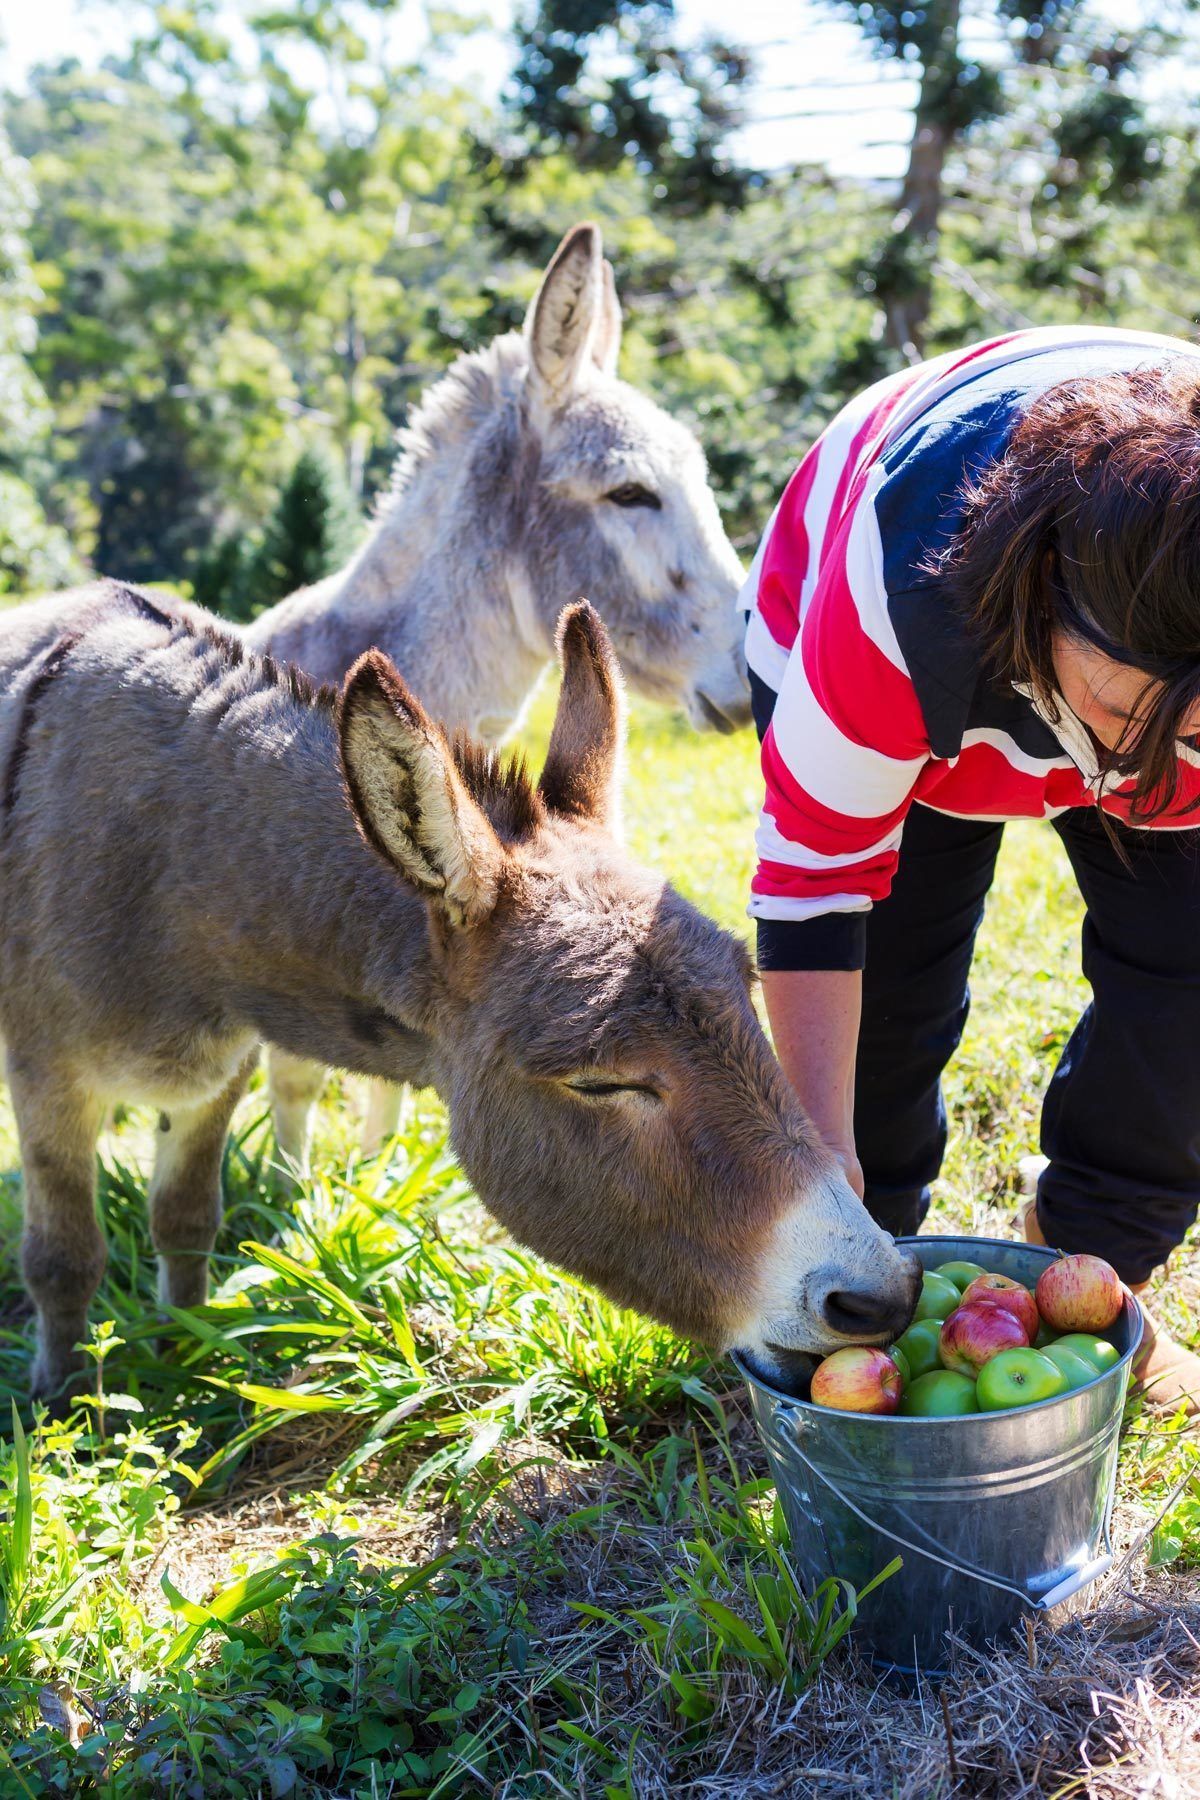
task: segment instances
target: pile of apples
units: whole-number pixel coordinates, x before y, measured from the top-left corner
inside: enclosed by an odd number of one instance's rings
[[[1100,1334],[1114,1324],[1123,1309],[1123,1290],[1115,1270],[1103,1259],[1086,1254],[1061,1257],[1043,1271],[1034,1290],[970,1261],[951,1261],[925,1274],[913,1322],[889,1348],[846,1347],[825,1358],[812,1375],[812,1403],[837,1410],[922,1417],[944,1417],[1011,1409],[1055,1398],[1091,1381],[1121,1360],[1117,1348]]]

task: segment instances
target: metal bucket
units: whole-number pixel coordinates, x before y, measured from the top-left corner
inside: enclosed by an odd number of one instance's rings
[[[1112,1566],[1109,1524],[1115,1481],[1118,1435],[1133,1357],[1143,1334],[1142,1314],[1128,1290],[1123,1312],[1109,1334],[1122,1353],[1120,1363],[1081,1388],[1049,1401],[1009,1411],[948,1418],[887,1417],[830,1411],[776,1390],[735,1358],[750,1390],[753,1408],[788,1524],[797,1578],[807,1592],[833,1574],[861,1589],[899,1553],[903,1566],[860,1603],[855,1639],[872,1660],[899,1670],[935,1672],[945,1666],[947,1630],[980,1647],[1001,1637],[1030,1612],[1044,1612],[1069,1600]],[[951,1260],[970,1259],[1031,1286],[1055,1253],[1009,1241],[957,1237],[899,1239],[930,1271]]]

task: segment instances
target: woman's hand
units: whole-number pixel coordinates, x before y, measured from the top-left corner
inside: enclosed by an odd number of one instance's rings
[[[864,1198],[865,1186],[864,1174],[853,1144],[846,1146],[835,1143],[826,1138],[827,1145],[840,1162],[849,1185],[860,1199]]]

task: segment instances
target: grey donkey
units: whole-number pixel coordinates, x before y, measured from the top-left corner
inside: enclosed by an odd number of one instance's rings
[[[25,1179],[24,1276],[38,1313],[34,1393],[48,1396],[78,1378],[88,1309],[106,1260],[95,1211],[96,1138],[104,1110],[119,1097],[161,1112],[148,1207],[164,1302],[199,1304],[220,1216],[221,1147],[261,1041],[388,1081],[432,1084],[448,1103],[453,1146],[482,1199],[521,1241],[627,1304],[719,1345],[741,1345],[770,1369],[797,1352],[894,1335],[915,1304],[915,1267],[871,1220],[803,1115],[757,1024],[744,948],[626,856],[613,835],[621,736],[619,672],[597,615],[581,604],[564,617],[562,692],[541,780],[465,739],[452,744],[380,651],[362,658],[338,696],[249,651],[202,612],[104,583],[0,615],[0,894],[3,970],[0,1011]]]
[[[297,664],[320,681],[340,680],[357,657],[374,645],[387,651],[435,718],[494,743],[511,730],[552,653],[555,623],[563,604],[587,594],[601,612],[629,683],[642,694],[683,705],[694,726],[729,729],[749,721],[748,689],[734,604],[742,569],[721,525],[700,447],[692,433],[616,375],[622,321],[611,266],[604,260],[599,229],[585,222],[565,236],[530,307],[523,334],[503,335],[482,353],[461,357],[428,395],[406,434],[391,493],[365,545],[346,569],[265,612],[245,633],[252,646]],[[273,1056],[272,1084],[278,1143],[289,1159],[304,1165],[312,1104],[322,1085],[323,1070]],[[372,1094],[366,1141],[372,1149],[395,1125],[397,1097]]]

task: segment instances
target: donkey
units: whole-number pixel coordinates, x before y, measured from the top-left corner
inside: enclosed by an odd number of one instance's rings
[[[529,309],[524,333],[502,336],[483,353],[462,356],[430,392],[405,435],[390,497],[363,547],[345,570],[266,611],[245,633],[251,645],[299,665],[318,680],[339,681],[359,655],[377,644],[392,657],[433,716],[495,743],[512,728],[553,652],[554,625],[563,604],[584,592],[596,596],[630,685],[652,697],[683,704],[693,725],[727,730],[749,722],[749,698],[734,601],[743,573],[721,525],[700,446],[689,431],[615,375],[621,335],[621,311],[597,226],[585,222],[565,236]],[[274,1056],[271,1075],[278,1144],[288,1160],[304,1165],[311,1109],[323,1082],[323,1070]],[[366,1136],[372,1148],[395,1127],[396,1098],[373,1093]]]
[[[768,1047],[753,1008],[745,949],[624,853],[613,835],[622,731],[618,668],[598,616],[581,604],[563,618],[561,696],[540,781],[473,742],[449,742],[381,651],[357,662],[339,697],[246,648],[198,610],[107,582],[0,615],[0,909],[0,1015],[25,1175],[24,1277],[38,1314],[33,1391],[45,1397],[78,1377],[88,1309],[106,1259],[95,1211],[95,1141],[104,1110],[118,1096],[161,1111],[148,1207],[164,1302],[200,1304],[220,1217],[222,1144],[261,1041],[376,1078],[433,1085],[448,1103],[453,1147],[483,1201],[519,1240],[626,1304],[719,1346],[739,1345],[769,1370],[796,1353],[891,1337],[906,1324],[916,1299],[916,1267],[871,1220],[806,1119]]]
[[[651,698],[682,704],[695,727],[731,730],[750,721],[749,694],[735,600],[744,572],[723,530],[699,443],[690,431],[616,375],[622,315],[597,226],[583,222],[564,237],[528,310],[524,332],[502,335],[482,352],[461,356],[427,395],[404,434],[389,497],[364,544],[345,569],[264,611],[243,633],[252,647],[298,665],[319,681],[339,681],[367,648],[382,647],[441,723],[495,744],[511,731],[554,652],[555,625],[564,604],[584,593],[594,594],[630,686]]]

